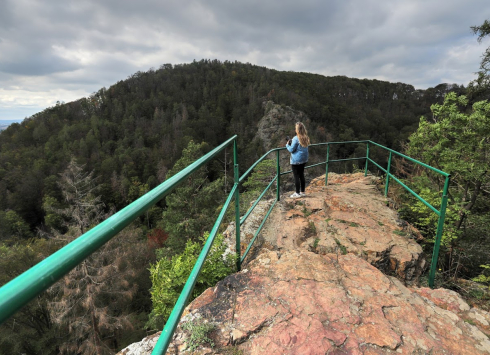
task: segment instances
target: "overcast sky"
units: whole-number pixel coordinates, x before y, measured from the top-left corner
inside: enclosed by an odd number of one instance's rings
[[[23,119],[60,101],[68,102],[87,96],[103,87],[108,87],[136,72],[157,69],[164,63],[181,64],[203,59],[236,60],[276,69],[316,73],[327,76],[338,75],[408,83],[423,89],[445,82],[467,85],[475,76],[482,54],[490,44],[488,38],[479,44],[469,28],[490,19],[490,4],[488,0],[235,0],[142,0],[48,0],[0,0],[0,119]]]

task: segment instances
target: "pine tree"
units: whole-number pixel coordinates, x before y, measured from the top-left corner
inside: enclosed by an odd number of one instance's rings
[[[210,182],[207,175],[207,169],[203,167],[196,172],[189,176],[186,183],[177,188],[174,192],[166,197],[167,208],[163,213],[161,225],[164,230],[169,233],[169,238],[167,242],[167,248],[170,255],[183,251],[186,241],[189,240],[197,241],[204,232],[210,230],[217,216],[217,208],[220,200],[222,203],[223,195],[221,189],[223,182],[222,178]],[[201,157],[207,145],[206,143],[197,144],[192,141],[190,141],[182,156],[167,174],[167,178],[171,177]]]
[[[122,232],[81,263],[49,290],[53,298],[49,305],[53,320],[60,326],[67,329],[68,333],[60,348],[61,353],[106,354],[112,354],[120,346],[117,342],[118,334],[125,329],[132,328],[131,316],[127,311],[128,305],[138,290],[137,278],[141,276],[141,270],[145,270],[148,260],[141,260],[149,255],[145,251],[146,245],[138,239],[138,232],[129,230]],[[103,205],[99,197],[94,195],[97,187],[91,173],[85,172],[73,159],[62,175],[61,186],[67,207],[58,211],[65,219],[68,231],[65,235],[58,234],[56,238],[71,241],[100,221],[104,214]]]
[[[83,166],[78,165],[73,158],[67,168],[61,175],[61,188],[67,208],[58,210],[62,216],[66,218],[69,226],[76,228],[81,235],[86,232],[92,224],[100,221],[104,214],[104,205],[101,201],[101,197],[95,195],[98,188],[96,184],[96,180],[93,175],[93,171],[89,173],[83,171]]]

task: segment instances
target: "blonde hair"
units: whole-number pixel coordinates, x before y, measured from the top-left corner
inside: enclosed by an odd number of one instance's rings
[[[310,140],[307,134],[307,131],[305,127],[302,122],[297,122],[295,127],[299,142],[302,147],[308,147],[310,144]]]

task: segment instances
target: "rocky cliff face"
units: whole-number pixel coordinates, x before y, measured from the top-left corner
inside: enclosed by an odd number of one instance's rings
[[[201,354],[221,353],[229,354],[490,354],[490,313],[471,307],[452,291],[441,289],[434,290],[407,286],[417,278],[426,266],[421,249],[415,241],[417,232],[397,219],[396,213],[386,207],[385,200],[374,187],[372,178],[354,174],[329,177],[329,187],[322,186],[323,176],[309,184],[306,198],[292,200],[284,196],[271,215],[255,253],[242,271],[226,278],[205,292],[188,306],[168,351],[173,354],[190,353],[190,332],[182,329],[184,324],[204,322],[213,325],[209,337],[214,341],[214,348],[204,341],[194,352]],[[146,338],[142,346],[125,349],[122,354],[141,354],[157,340]]]
[[[267,101],[263,103],[265,111],[264,115],[258,123],[257,136],[262,143],[264,150],[268,151],[271,149],[285,146],[287,135],[291,138],[295,135],[295,124],[299,121],[304,123],[308,129],[310,123],[310,119],[303,112],[295,110],[287,106],[279,105],[271,101]],[[289,157],[289,153],[285,152],[280,155],[280,165],[282,171],[290,170]],[[269,157],[275,159],[275,156]]]
[[[280,105],[270,101],[263,102],[263,105],[265,110],[264,115],[258,124],[257,136],[261,139],[264,149],[267,151],[271,149],[284,146],[286,142],[285,140],[286,136],[290,136],[292,138],[295,134],[295,123],[299,121],[303,122],[308,127],[310,120],[303,112],[295,110],[287,106]]]

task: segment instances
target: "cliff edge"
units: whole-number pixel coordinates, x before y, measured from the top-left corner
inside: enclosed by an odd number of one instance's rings
[[[306,197],[294,200],[284,196],[271,215],[262,233],[262,239],[241,272],[229,276],[194,300],[186,309],[168,352],[174,354],[386,354],[490,354],[490,313],[471,307],[451,290],[410,287],[427,266],[421,248],[415,241],[419,236],[417,231],[398,219],[396,213],[386,206],[386,199],[376,190],[373,179],[362,174],[340,175],[331,174],[328,187],[324,186],[324,176],[312,181],[308,187]],[[196,324],[208,324],[212,330],[208,336],[214,345],[204,342],[191,351],[190,331],[183,325],[190,322]],[[149,354],[157,339],[156,334],[123,350],[120,354]]]

